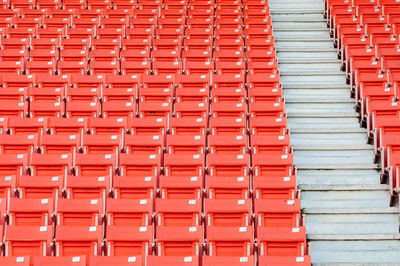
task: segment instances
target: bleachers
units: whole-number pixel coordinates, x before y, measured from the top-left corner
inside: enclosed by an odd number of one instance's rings
[[[268,2],[263,0],[243,0],[239,1],[209,0],[8,0],[0,3],[0,212],[0,240],[2,245],[0,265],[254,265],[284,264],[311,265],[296,185],[296,178],[277,61]],[[387,82],[384,75],[371,83]],[[355,84],[363,84],[360,78],[361,72],[355,78]],[[375,53],[387,52],[376,48]],[[370,102],[365,110],[373,108]]]
[[[400,13],[397,0],[374,0],[368,1],[354,0],[350,1],[328,0],[325,3],[325,10],[331,33],[335,38],[339,56],[342,58],[342,67],[346,70],[348,81],[351,85],[353,97],[356,99],[358,111],[362,114],[362,125],[367,127],[369,140],[375,147],[375,159],[382,167],[382,182],[390,182],[392,203],[397,196],[400,184],[399,179],[399,173],[400,160],[396,151],[400,144],[398,136],[400,134],[398,101],[400,76],[398,74],[399,47],[399,22],[398,17]]]

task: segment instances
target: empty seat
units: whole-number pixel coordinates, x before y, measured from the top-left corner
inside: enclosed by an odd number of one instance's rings
[[[52,223],[54,216],[54,208],[55,208],[53,199],[23,199],[13,198],[10,199],[8,215],[9,224],[17,226],[46,226]]]
[[[197,154],[189,155],[183,154],[164,154],[164,174],[167,176],[203,176],[205,169],[205,154]]]
[[[257,227],[257,238],[259,242],[259,251],[261,256],[296,256],[300,257],[305,255],[306,241],[305,243],[306,235],[304,227],[283,228],[261,227]]]
[[[75,175],[80,176],[112,176],[116,169],[116,156],[114,153],[110,154],[85,154],[75,153],[74,164],[74,171]]]
[[[150,136],[152,135],[132,135],[126,134],[124,137],[124,151],[129,154],[160,154],[163,152],[164,146],[164,136],[158,135]]]
[[[38,136],[36,135],[16,135],[0,134],[0,154],[22,154],[24,153],[29,154],[34,152],[38,145]]]
[[[128,226],[132,227],[143,226],[147,226],[151,225],[152,221],[153,201],[154,200],[148,199],[107,199],[106,211],[107,219],[107,226]]]
[[[249,176],[241,176],[237,177],[229,176],[207,176],[206,179],[207,179],[206,188],[208,198],[213,199],[244,199],[249,198],[250,194],[249,187]]]
[[[245,199],[236,200],[232,200],[206,199],[205,204],[205,214],[207,218],[207,226],[214,226],[229,227],[233,226],[237,227],[244,226],[251,226],[251,200]]]
[[[264,227],[273,227],[292,228],[299,227],[301,222],[300,205],[299,200],[268,200],[258,199],[254,201],[254,207],[256,218],[256,225]]]
[[[92,266],[105,265],[109,265],[111,264],[116,266],[133,265],[139,265],[137,266],[143,265],[143,260],[142,256],[117,256],[113,257],[105,256],[91,256],[89,259],[89,265]]]
[[[133,118],[129,120],[128,128],[130,131],[132,135],[149,135],[153,136],[156,135],[163,135],[167,132],[168,128],[168,121],[166,118],[156,117],[148,117],[146,118]]]
[[[164,199],[201,199],[203,194],[202,187],[203,189],[203,177],[199,176],[160,176],[159,183],[160,197]]]
[[[209,138],[208,142],[209,148],[211,153],[220,154],[232,154],[237,155],[242,154],[246,154],[248,150],[248,140],[247,136],[241,136],[243,135],[235,136],[226,136],[210,135]]]
[[[121,135],[91,135],[85,134],[83,135],[82,136],[82,145],[83,153],[90,154],[114,154],[120,150],[122,146],[122,140]]]
[[[48,127],[51,134],[61,135],[76,135],[81,133],[82,132],[87,132],[88,128],[88,120],[89,119],[80,117],[78,118],[49,118],[48,123]]]
[[[15,190],[16,186],[17,176],[15,175],[10,175],[4,176],[3,174],[0,178],[0,198],[8,198],[8,195],[12,196],[11,195]],[[3,203],[1,202],[0,202],[1,204]]]
[[[175,135],[167,135],[166,146],[166,148],[169,154],[198,154],[205,153],[206,145],[206,137],[203,135],[188,136],[184,135],[185,136]]]
[[[253,256],[243,256],[239,257],[231,256],[203,256],[202,259],[202,265],[207,266],[217,265],[234,266],[249,265],[254,265],[255,263],[255,257]],[[265,264],[261,264],[259,265],[263,265]]]
[[[269,175],[271,176],[253,176],[253,186],[254,194],[255,198],[264,199],[283,199],[281,200],[290,199],[294,199],[297,193],[296,188],[296,176],[287,176],[283,177],[279,175],[275,176]]]
[[[5,252],[6,256],[47,256],[51,255],[51,244],[53,241],[53,234],[54,230],[53,226],[6,226],[5,243]],[[4,230],[0,230],[1,232]]]
[[[33,258],[33,262],[35,266],[54,266],[58,265],[73,266],[86,266],[87,264],[87,260],[86,256],[65,256],[61,257],[43,256],[36,256]]]
[[[48,119],[45,117],[41,117],[33,119],[31,118],[23,118],[9,117],[6,122],[7,122],[7,131],[12,135],[24,135],[37,134],[39,135],[45,132],[46,132],[48,125]]]
[[[57,225],[66,226],[93,226],[102,225],[103,215],[104,217],[103,202],[101,199],[65,199],[63,198],[58,200],[57,211]]]
[[[18,177],[27,173],[28,158],[28,154],[2,154],[4,155],[0,155],[0,176],[12,176],[14,175]]]
[[[197,118],[187,117],[185,118],[171,118],[170,120],[170,124],[171,134],[174,135],[188,135],[192,136],[197,135],[202,135],[206,134],[207,131],[208,119],[202,118]]]
[[[137,155],[125,154],[120,154],[119,162],[120,166],[119,171],[122,176],[136,177],[153,176],[158,176],[160,172],[160,168],[161,160],[160,156],[157,154],[147,155],[141,154]]]
[[[28,176],[24,175],[19,178],[18,185],[18,193],[19,197],[24,198],[31,199],[35,198],[36,199],[44,199],[42,198],[52,199],[57,198],[61,196],[64,185],[64,176],[43,176],[39,177],[33,176]]]
[[[101,255],[101,245],[103,238],[103,226],[57,226],[55,237],[55,256],[62,256]]]
[[[248,154],[230,155],[232,154],[209,154],[207,158],[208,165],[209,169],[209,174],[212,176],[245,176],[249,174],[249,165],[250,159]]]
[[[213,256],[225,256],[244,257],[252,255],[254,250],[253,245],[253,227],[250,226],[246,227],[240,227],[208,226],[206,235],[208,242],[208,255]]]
[[[202,204],[201,200],[192,199],[188,200],[178,199],[156,199],[156,209],[155,207],[156,215],[156,222],[158,226],[178,226],[184,227],[195,226],[199,226],[201,223],[201,216]]]
[[[153,176],[136,176],[132,177],[126,176],[113,176],[113,194],[114,198],[121,199],[146,199],[155,198],[156,191],[157,185],[157,177]]]
[[[42,134],[41,136],[39,148],[41,153],[46,154],[72,154],[76,151],[79,151],[80,143],[80,135],[59,135],[61,134],[54,135],[46,134]]]
[[[106,175],[104,176],[67,176],[65,186],[65,191],[67,198],[76,199],[99,199],[104,198],[110,194],[111,190],[110,191],[111,181],[110,176]]]
[[[72,166],[72,154],[38,154],[34,153],[31,157],[31,161],[29,169],[31,175],[40,176],[57,176],[64,175],[71,172]]]
[[[13,266],[17,265],[24,266],[30,266],[31,264],[31,260],[30,256],[18,256],[20,257],[12,256],[8,257],[0,257],[0,261],[1,265],[8,266]]]
[[[106,251],[108,256],[145,256],[150,253],[151,245],[153,241],[153,226],[141,227],[130,227],[108,226],[106,236]]]
[[[118,135],[125,131],[128,127],[128,122],[127,118],[121,117],[113,117],[109,118],[90,118],[88,122],[88,126],[90,129],[90,133],[93,135],[108,135],[106,136],[114,135]]]
[[[288,266],[291,265],[311,265],[311,258],[308,254],[304,256],[260,256],[258,257],[259,265],[267,265],[272,264],[272,265],[276,264]]]
[[[147,259],[147,265],[152,266],[170,265],[183,266],[198,266],[199,264],[199,257],[197,256],[185,256],[185,257],[178,255],[180,256],[149,256]]]
[[[190,227],[180,226],[172,227],[166,226],[158,226],[156,229],[157,254],[160,256],[198,256],[202,253],[203,239],[203,226],[197,226]]]

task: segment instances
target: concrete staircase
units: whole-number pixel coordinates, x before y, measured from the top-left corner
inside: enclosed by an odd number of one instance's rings
[[[355,102],[350,97],[350,87],[346,84],[345,73],[341,72],[339,60],[323,16],[323,0],[269,0],[278,53],[279,67],[287,105],[288,125],[290,129],[295,161],[298,171],[298,186],[301,191],[301,200],[303,212],[306,216],[307,235],[311,248],[312,265],[400,265],[400,256],[399,213],[398,207],[389,207],[389,185],[380,184],[380,166],[375,164],[373,146],[366,144],[366,129],[360,128],[359,115],[354,108]]]

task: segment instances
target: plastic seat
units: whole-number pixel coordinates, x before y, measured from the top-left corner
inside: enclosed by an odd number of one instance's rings
[[[9,195],[11,196],[13,191],[15,191],[17,178],[16,175],[9,175],[5,176],[3,174],[0,178],[0,198],[8,198],[8,194]],[[0,224],[2,224],[4,223],[4,219],[0,219]],[[2,204],[1,200],[0,203],[1,204]],[[5,214],[5,209],[4,212]]]
[[[45,176],[41,177],[29,176],[24,175],[19,178],[18,183],[18,197],[26,199],[53,199],[61,197],[62,192],[64,185],[64,176]]]
[[[293,256],[260,256],[258,257],[259,265],[268,265],[272,264],[273,265],[279,263],[279,265],[289,266],[290,265],[311,265],[311,259],[309,255],[305,255],[307,256],[297,256],[299,257]]]
[[[27,170],[28,160],[28,155],[26,154],[2,154],[4,155],[0,155],[0,176],[13,176],[13,175],[17,176],[17,178],[22,175],[26,174]]]
[[[295,228],[300,226],[302,218],[300,212],[300,200],[290,200],[256,199],[254,202],[254,207],[256,218],[256,226],[276,228],[278,227],[283,228]]]
[[[244,88],[224,87],[221,87],[217,88],[213,88],[211,98],[212,96],[212,101],[216,103],[229,102],[240,103],[244,103],[246,95],[245,94],[245,90]]]
[[[253,256],[233,257],[235,256],[228,257],[226,256],[203,256],[202,259],[202,265],[207,266],[217,265],[226,266],[230,265],[228,266],[254,265],[255,263],[255,257]],[[263,265],[265,264],[260,264]]]
[[[110,188],[111,184],[111,180],[109,176],[97,176],[99,177],[93,176],[94,177],[88,176],[67,176],[65,186],[65,193],[67,198],[76,199],[99,199],[104,198],[110,194],[111,190]]]
[[[188,200],[178,199],[156,199],[155,212],[156,210],[156,220],[157,226],[180,227],[198,226],[201,225],[201,217],[202,204],[201,200],[192,199]]]
[[[91,59],[90,63],[90,67],[89,72],[91,75],[104,74],[113,74],[115,75],[120,73],[120,69],[119,62],[118,60],[108,61],[92,61]],[[127,73],[129,72],[124,72],[124,74]]]
[[[106,243],[107,256],[146,256],[150,253],[151,245],[153,241],[153,226],[141,227],[131,227],[107,226]]]
[[[8,266],[13,266],[17,265],[24,266],[30,266],[31,264],[31,260],[30,256],[22,256],[18,257],[12,256],[14,257],[0,257],[0,261],[1,265]]]
[[[208,198],[213,199],[220,200],[218,199],[227,200],[233,200],[233,199],[237,200],[249,198],[250,194],[249,187],[249,176],[234,177],[230,176],[229,177],[219,176],[206,176],[207,183],[206,184],[206,189]]]
[[[304,256],[306,247],[306,235],[304,227],[283,228],[257,227],[257,238],[259,242],[259,251],[261,256]]]
[[[152,176],[158,176],[160,172],[161,162],[161,157],[157,154],[147,155],[141,154],[137,155],[125,154],[120,154],[119,161],[119,171],[121,176],[137,177]]]
[[[102,89],[103,107],[103,109],[105,104],[118,104],[122,105],[125,104],[125,106],[131,105],[136,108],[136,104],[137,92],[136,87],[134,88],[114,88],[106,87]]]
[[[16,135],[0,134],[0,154],[28,154],[33,153],[36,147],[38,147],[38,136],[36,135]]]
[[[279,200],[294,199],[297,193],[296,188],[296,180],[295,176],[267,176],[269,177],[263,176],[253,176],[253,186],[254,194],[255,198],[263,199],[276,200],[281,199]]]
[[[260,87],[248,89],[248,93],[249,101],[252,102],[278,102],[282,101],[282,86],[281,88],[277,82],[274,86],[266,88]]]
[[[140,62],[134,61],[129,61],[131,62],[123,61],[121,62],[120,71],[121,75],[129,75],[142,74],[147,75],[151,73],[151,62],[147,60],[145,60]]]
[[[67,102],[66,105],[66,116],[67,118],[71,118],[80,117],[78,118],[85,117],[92,117],[94,118],[100,116],[101,110],[101,104],[98,102],[82,101],[75,101],[71,102]]]
[[[207,226],[230,227],[234,227],[247,226],[251,225],[251,200],[245,199],[236,200],[222,199],[205,199],[205,214],[207,218]]]
[[[52,105],[56,107],[58,106],[62,116],[63,114],[65,105],[63,101],[64,100],[65,92],[65,87],[54,88],[42,87],[33,87],[29,89],[29,100],[31,105],[36,104],[39,108],[41,104],[42,105],[46,105],[43,107],[51,107],[48,105]]]
[[[274,154],[262,155],[254,154],[252,157],[252,166],[253,164],[254,175],[259,176],[266,176],[271,175],[276,176],[280,175],[287,176],[287,175],[291,176],[293,169],[293,154],[289,153],[290,154],[283,154]]]
[[[118,135],[125,131],[128,127],[128,123],[127,118],[120,117],[118,118],[113,117],[109,118],[90,118],[89,121],[88,125],[90,129],[90,133],[93,135]]]
[[[44,154],[66,154],[71,153],[71,155],[75,151],[79,150],[80,144],[80,136],[78,135],[54,135],[42,134],[41,138],[40,139],[40,152]]]
[[[103,153],[89,154],[84,154],[76,153],[74,159],[74,171],[75,175],[80,176],[104,176],[111,175],[115,172],[116,166],[116,154],[112,153],[108,154]]]
[[[249,171],[249,167],[248,166],[250,161],[248,154],[230,155],[232,154],[210,154],[207,158],[209,170],[209,174],[212,176],[244,176],[248,175]]]
[[[165,118],[167,119],[170,115],[172,113],[173,105],[171,102],[140,102],[139,105],[139,111],[138,109],[139,117],[142,118],[154,117],[161,118]]]
[[[169,154],[198,154],[205,153],[206,145],[206,139],[204,135],[190,136],[171,135],[167,135],[166,143],[166,147]]]
[[[184,103],[175,103],[175,116],[178,118],[187,117],[191,117],[195,118],[197,117],[201,117],[205,118],[208,117],[209,111],[209,105],[206,103],[202,102],[198,103],[190,102],[186,102]]]
[[[121,149],[122,145],[122,139],[120,135],[89,135],[86,134],[82,135],[82,144],[83,153],[90,154],[112,154],[117,152]]]
[[[77,38],[61,39],[60,42],[60,54],[64,53],[62,52],[65,51],[70,51],[75,50],[80,52],[89,50],[90,42],[90,37],[88,36],[86,36],[82,38]]]
[[[173,102],[172,101],[174,90],[174,89],[171,85],[171,89],[170,87],[159,87],[151,88],[141,87],[139,90],[139,106],[140,108],[140,104],[146,102],[157,103],[157,102],[161,104],[165,103],[167,104],[166,108],[167,107],[169,102]]]
[[[104,217],[103,200],[99,199],[67,199],[61,198],[58,200],[57,211],[57,226],[79,227],[80,226],[94,226],[101,225]]]
[[[26,61],[25,63],[26,73],[29,74],[38,74],[42,73],[47,74],[55,74],[56,72],[56,61],[49,61],[46,63],[45,63],[41,61]]]
[[[244,103],[227,102],[217,103],[213,103],[215,102],[211,103],[211,116],[214,118],[221,118],[230,117],[239,118],[243,118],[247,116],[247,105]]]
[[[170,265],[183,266],[198,266],[199,264],[199,257],[197,256],[184,256],[186,257],[178,256],[149,256],[147,259],[147,265],[152,266],[158,266],[172,264]]]
[[[210,135],[208,139],[208,145],[210,153],[215,154],[234,154],[232,155],[246,154],[248,150],[248,141],[247,136],[240,135],[238,136],[224,136]]]
[[[132,176],[134,177],[128,176],[113,176],[113,197],[117,199],[150,199],[155,198],[156,191],[157,185],[157,177],[153,176]]]
[[[4,100],[2,101],[2,105],[0,108],[0,116],[4,117],[4,116],[20,118],[26,117],[28,113],[28,103],[26,102]]]
[[[159,183],[160,197],[164,199],[183,199],[187,200],[194,199],[201,199],[203,194],[202,187],[203,189],[203,178],[199,176],[190,176],[192,177],[180,176],[177,177],[173,176],[160,176]]]
[[[164,135],[168,130],[168,120],[164,118],[149,117],[147,118],[134,118],[129,120],[129,122],[128,127],[132,135],[146,135],[150,136],[159,135]]]
[[[259,118],[251,118],[249,122],[250,126],[250,131],[251,135],[264,136],[277,136],[284,135],[287,133],[286,124],[287,126],[287,121],[286,117],[278,118],[261,117]]]
[[[87,260],[86,256],[72,256],[74,257],[69,256],[61,257],[41,256],[36,256],[33,258],[33,262],[35,266],[54,266],[62,264],[60,265],[71,266],[86,266],[87,264]]]
[[[106,79],[105,75],[98,75],[92,76],[76,74],[71,74],[70,84],[74,87],[67,89],[68,94],[66,95],[71,97],[69,100],[76,100],[73,98],[81,97],[90,97],[92,94],[93,100],[100,98],[100,93],[103,86],[105,85]],[[79,95],[77,89],[80,89],[82,95]],[[83,99],[79,98],[77,99]]]
[[[113,265],[117,266],[132,265],[139,265],[137,266],[143,265],[143,260],[142,256],[128,256],[130,257],[124,256],[111,257],[107,256],[91,256],[89,259],[89,265],[92,266],[96,266],[100,265],[103,266],[112,264]]]
[[[55,238],[55,256],[64,256],[101,255],[101,250],[103,235],[103,226],[58,226],[56,231]]]
[[[167,176],[203,176],[205,169],[205,154],[196,154],[192,155],[182,154],[164,154],[164,174]]]
[[[81,132],[87,132],[88,128],[88,120],[89,119],[80,117],[78,118],[49,118],[48,123],[48,127],[51,134],[62,135],[69,135],[67,136],[81,134]]]
[[[156,231],[157,253],[160,256],[198,256],[202,253],[203,237],[203,227],[201,226],[186,227],[182,226],[171,227],[167,226],[158,226]]]
[[[137,135],[130,135],[126,134],[124,140],[124,151],[129,154],[160,154],[163,152],[164,146],[164,137],[159,135],[149,136],[151,135],[143,135],[145,136]]]
[[[209,226],[206,233],[208,242],[208,254],[211,256],[226,256],[241,257],[245,257],[249,256],[253,254],[253,235],[254,231],[252,226],[244,227],[239,227]]]
[[[9,225],[22,226],[46,226],[52,223],[54,216],[54,203],[53,199],[28,199],[10,198],[9,201],[9,208],[8,215]]]
[[[202,135],[206,134],[208,121],[204,118],[195,118],[187,117],[185,118],[171,118],[170,121],[171,134],[174,135],[181,135],[179,136],[188,135],[192,136],[197,135]]]
[[[116,226],[120,227],[127,226],[133,227],[142,226],[147,226],[151,225],[152,219],[153,201],[149,199],[131,199],[127,200],[123,199],[107,199],[107,203],[106,207],[107,213],[107,226]]]
[[[6,129],[7,130],[9,134],[16,135],[42,134],[47,128],[48,121],[47,118],[34,118],[36,119],[28,118],[20,118],[8,117],[7,121],[6,119],[7,124]]]
[[[53,226],[6,226],[5,243],[5,252],[6,256],[48,256],[52,254],[51,249],[51,244],[53,241],[53,234],[54,230]],[[1,229],[0,232],[4,232]]]
[[[31,161],[29,169],[30,169],[30,174],[36,176],[58,176],[66,174],[71,172],[73,158],[72,154],[37,154],[35,153],[31,155]]]
[[[28,112],[30,118],[43,117],[62,117],[64,114],[64,110],[65,106],[64,102],[55,102],[48,104],[38,101],[34,101],[30,103],[29,112],[29,114]]]

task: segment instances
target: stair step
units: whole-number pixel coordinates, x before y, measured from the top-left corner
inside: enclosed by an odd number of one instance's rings
[[[295,166],[300,170],[334,170],[338,169],[349,170],[364,170],[374,169],[379,170],[380,166],[377,164],[299,164]]]

